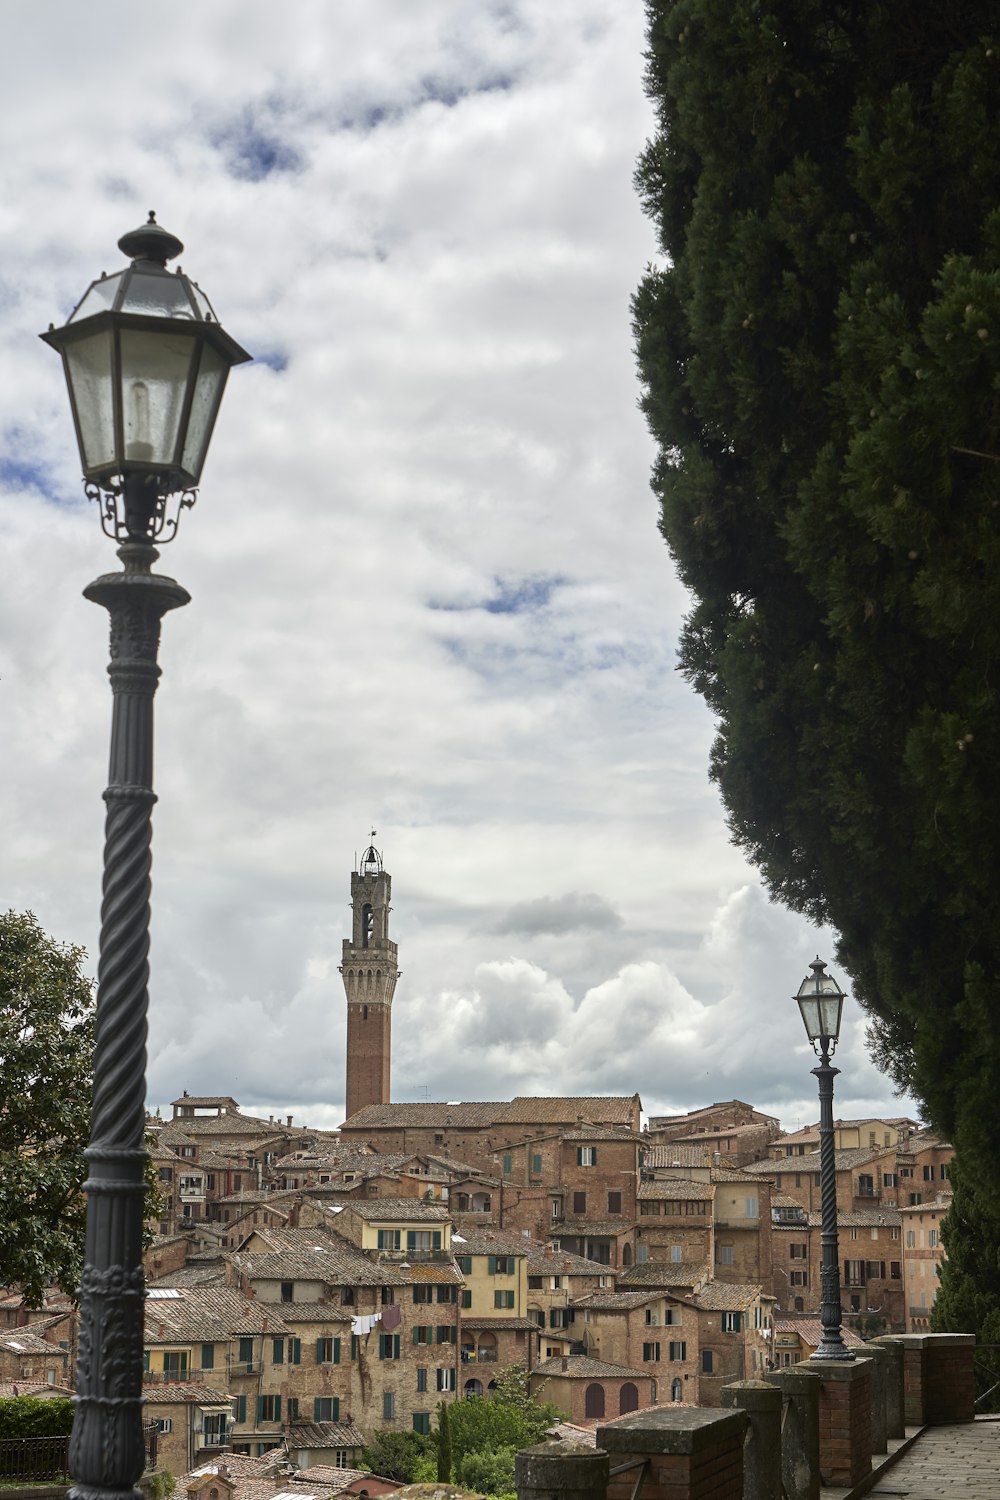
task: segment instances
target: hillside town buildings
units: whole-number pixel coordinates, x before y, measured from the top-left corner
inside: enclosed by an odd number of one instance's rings
[[[398,952],[389,935],[391,881],[373,844],[351,878],[352,930],[343,947],[349,1116],[336,1132],[245,1112],[231,1095],[179,1095],[168,1119],[150,1119],[151,1154],[162,1199],[146,1261],[145,1394],[167,1467],[182,1473],[224,1451],[250,1462],[279,1449],[299,1468],[355,1472],[365,1441],[385,1429],[429,1432],[438,1403],[489,1396],[502,1370],[527,1370],[531,1390],[583,1423],[671,1402],[718,1406],[724,1384],[765,1374],[808,1355],[819,1338],[820,1209],[818,1131],[812,1127],[785,1134],[779,1121],[738,1098],[643,1122],[639,1096],[532,1097],[455,1103],[391,1102],[391,1032]],[[848,1342],[883,1331],[925,1329],[938,1284],[941,1221],[948,1208],[950,1146],[910,1119],[836,1121],[836,1169],[842,1301]],[[0,1380],[68,1387],[76,1350],[75,1314],[64,1298],[32,1312],[14,1292],[0,1300]]]

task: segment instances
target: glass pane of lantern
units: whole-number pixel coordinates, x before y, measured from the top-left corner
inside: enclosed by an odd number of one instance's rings
[[[819,1004],[815,996],[810,993],[803,994],[800,989],[797,1000],[808,1037],[810,1041],[817,1039],[821,1034]]]
[[[105,330],[67,343],[65,350],[67,377],[80,435],[81,455],[85,471],[95,470],[115,461],[112,368],[112,335],[110,329]]]
[[[199,479],[219,402],[228,371],[228,362],[209,344],[203,346],[181,464],[182,469],[193,476],[195,483]]]
[[[118,291],[124,272],[108,276],[92,284],[69,319],[70,322],[77,322],[111,308]]]
[[[170,466],[176,462],[179,426],[193,353],[197,346],[198,338],[181,333],[122,329],[120,335],[123,427],[125,448],[123,461]]]
[[[148,272],[132,270],[120,311],[146,315],[179,318],[193,318],[194,312],[185,288],[184,280],[165,271],[152,270]]]
[[[821,1035],[833,1038],[839,1037],[840,1019],[842,997],[838,992],[831,995],[825,993],[820,1002],[820,1017]]]

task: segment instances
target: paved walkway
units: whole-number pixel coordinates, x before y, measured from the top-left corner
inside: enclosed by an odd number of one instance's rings
[[[955,1495],[965,1500],[1000,1500],[1000,1418],[981,1418],[963,1425],[925,1428],[906,1453],[878,1476],[868,1495],[874,1500],[948,1500]]]

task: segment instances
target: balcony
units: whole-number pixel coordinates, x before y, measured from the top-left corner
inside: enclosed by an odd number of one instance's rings
[[[236,1377],[260,1374],[263,1368],[263,1360],[252,1360],[250,1361],[235,1361],[230,1363],[228,1371],[230,1377]]]
[[[147,1371],[143,1373],[143,1383],[147,1385],[170,1384],[181,1384],[204,1383],[204,1372],[200,1369],[189,1369],[185,1367],[178,1370],[169,1370]]]
[[[462,1347],[461,1356],[462,1363],[497,1363],[497,1351],[495,1347],[482,1346],[478,1350]]]

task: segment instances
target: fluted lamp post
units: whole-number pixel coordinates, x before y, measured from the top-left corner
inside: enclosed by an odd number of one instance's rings
[[[206,297],[189,278],[166,267],[184,247],[149,214],[149,222],[118,241],[131,265],[94,281],[63,327],[40,335],[62,355],[88,496],[99,502],[103,530],[118,543],[122,571],[99,576],[83,593],[109,611],[113,710],[105,838],[91,1136],[88,1151],[86,1248],[80,1292],[80,1333],[70,1466],[79,1500],[142,1499],[136,1484],[144,1469],[142,1409],[144,1282],[142,1264],[146,1152],[144,1142],[152,805],[153,699],[160,672],[157,657],[161,618],[189,601],[189,594],[171,578],[150,571],[159,554],[154,543],[172,540],[181,510],[192,505],[230,367],[251,357],[222,330]]]
[[[856,1356],[843,1342],[838,1243],[833,1098],[833,1080],[840,1070],[832,1065],[831,1058],[839,1038],[844,996],[833,976],[826,973],[826,964],[817,957],[810,966],[811,972],[803,981],[796,996],[808,1038],[820,1060],[812,1071],[819,1083],[820,1117],[821,1226],[821,1342],[810,1358],[814,1361],[829,1360],[852,1360]]]

